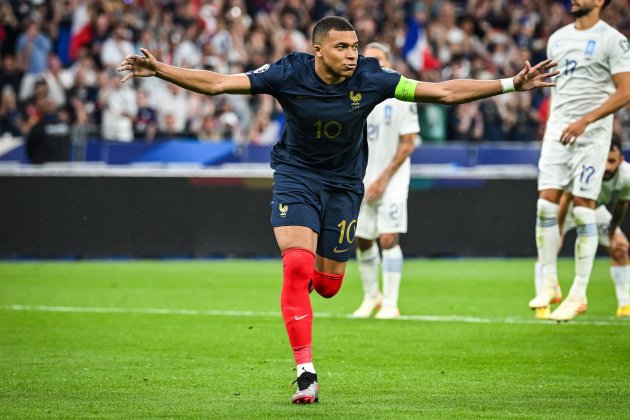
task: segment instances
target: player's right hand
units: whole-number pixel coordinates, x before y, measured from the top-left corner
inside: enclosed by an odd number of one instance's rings
[[[123,59],[117,70],[118,72],[129,71],[129,73],[122,78],[121,82],[123,83],[134,77],[150,77],[156,74],[158,63],[157,59],[145,48],[140,48],[144,56],[130,54]]]

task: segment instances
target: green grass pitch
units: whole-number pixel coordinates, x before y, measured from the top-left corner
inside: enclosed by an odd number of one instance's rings
[[[294,373],[291,353],[279,310],[281,264],[279,260],[72,262],[0,262],[0,418],[294,418],[306,416],[336,418],[612,418],[630,418],[630,320],[615,319],[616,302],[606,259],[597,260],[589,289],[589,312],[570,323],[536,322],[526,305],[533,293],[532,260],[409,260],[405,262],[400,302],[401,310],[409,319],[387,321],[345,319],[361,302],[361,289],[354,261],[349,264],[344,286],[337,297],[327,300],[314,295],[314,360],[321,388],[318,406],[291,406]],[[573,270],[571,260],[562,260],[559,267],[564,291],[568,291]]]

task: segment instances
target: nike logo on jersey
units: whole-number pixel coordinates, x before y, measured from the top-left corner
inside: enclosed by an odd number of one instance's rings
[[[297,322],[298,321],[307,317],[308,317],[309,314],[304,314],[306,315],[298,316],[294,316],[294,318]]]
[[[345,252],[349,250],[349,248],[343,249],[337,249],[337,248],[336,246],[333,250],[334,254],[335,252],[336,254]]]

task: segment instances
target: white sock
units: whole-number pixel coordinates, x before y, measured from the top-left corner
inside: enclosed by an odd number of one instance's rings
[[[403,260],[403,255],[400,246],[397,245],[389,249],[385,249],[382,251],[383,261],[382,267],[383,273],[383,307],[397,307],[398,305],[399,288],[401,279]]]
[[[357,249],[357,260],[365,297],[376,299],[378,295],[379,290],[378,286],[380,258],[378,248],[374,242],[371,248],[364,251]]]
[[[598,235],[596,221],[595,210],[582,206],[577,206],[573,208],[573,213],[576,223],[576,228],[577,236],[575,246],[575,276],[573,284],[569,293],[571,297],[581,300],[585,300],[587,288],[594,260],[598,245]]]
[[[541,265],[539,261],[536,261],[534,269],[534,279],[535,291],[535,295],[538,296],[542,289],[543,279],[542,265]]]
[[[610,273],[613,280],[618,303],[618,307],[622,307],[630,305],[630,266],[627,265],[623,266],[610,266]]]
[[[536,236],[536,242],[538,254],[538,260],[542,268],[543,280],[541,286],[552,288],[556,286],[557,282],[557,255],[560,242],[560,234],[557,219],[559,206],[556,204],[544,199],[538,199],[537,203]]]
[[[298,377],[304,372],[316,373],[316,372],[312,363],[304,363],[302,364],[298,364],[296,369],[297,377]]]

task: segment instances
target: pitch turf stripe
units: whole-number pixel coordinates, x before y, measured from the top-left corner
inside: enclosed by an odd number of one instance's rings
[[[76,307],[64,306],[22,305],[0,305],[0,310],[15,311],[72,313],[133,314],[165,315],[214,316],[241,317],[281,317],[280,312],[238,311],[226,310],[199,310],[177,309],[137,308]],[[551,321],[543,321],[521,317],[477,317],[453,315],[403,315],[398,320],[405,321],[434,322],[451,322],[485,324],[555,324]],[[623,326],[630,327],[630,322],[612,317],[599,317],[601,318],[581,319],[571,321],[571,325],[604,326]],[[352,318],[346,314],[322,313],[315,313],[314,317],[325,318]]]

